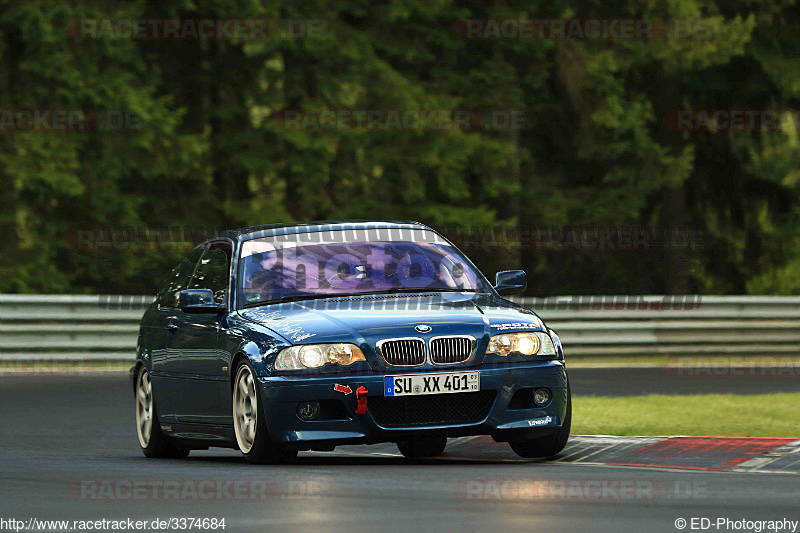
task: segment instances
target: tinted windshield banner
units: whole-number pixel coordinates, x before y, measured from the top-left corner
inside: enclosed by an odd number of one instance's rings
[[[284,299],[332,295],[421,290],[487,292],[487,284],[480,273],[454,248],[434,232],[423,230],[374,230],[370,229],[306,233],[267,237],[244,242],[241,254],[240,281],[245,304],[251,304]]]

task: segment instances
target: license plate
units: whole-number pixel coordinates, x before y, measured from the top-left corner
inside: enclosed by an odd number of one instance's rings
[[[478,371],[471,372],[445,373],[390,376],[384,376],[384,392],[386,397],[393,396],[402,396],[472,392],[480,390],[480,375]]]

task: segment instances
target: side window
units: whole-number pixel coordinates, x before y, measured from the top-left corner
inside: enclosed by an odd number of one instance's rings
[[[229,272],[231,253],[231,246],[226,243],[213,243],[206,250],[197,266],[189,288],[196,289],[211,289],[214,293],[215,301],[221,304],[226,302],[229,280]]]
[[[202,254],[203,249],[200,247],[194,249],[191,253],[178,264],[168,277],[157,299],[158,305],[168,307],[177,308],[179,304],[178,297],[179,292],[187,288],[190,281],[196,265]]]

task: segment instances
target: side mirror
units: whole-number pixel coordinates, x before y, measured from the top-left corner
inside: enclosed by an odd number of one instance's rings
[[[179,303],[181,310],[187,313],[220,313],[225,311],[225,306],[215,303],[213,290],[207,289],[188,289],[180,291],[179,296]]]
[[[511,270],[509,271],[503,271],[496,273],[496,280],[494,288],[500,296],[521,294],[525,291],[527,286],[526,273],[522,270]]]

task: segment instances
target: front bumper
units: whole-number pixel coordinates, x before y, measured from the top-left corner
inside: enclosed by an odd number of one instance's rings
[[[518,435],[520,431],[545,433],[561,425],[567,410],[567,373],[562,361],[543,361],[534,363],[483,365],[478,367],[441,369],[441,372],[480,371],[481,391],[496,391],[493,403],[486,416],[476,423],[393,427],[380,426],[369,409],[365,414],[356,414],[356,390],[363,386],[368,390],[367,401],[384,394],[383,375],[401,375],[406,373],[399,370],[391,373],[347,374],[319,376],[284,376],[259,378],[262,399],[270,435],[273,440],[298,449],[327,449],[337,445],[400,441],[423,436],[444,436],[491,435],[497,440],[508,440],[510,434]],[[302,402],[312,401],[323,402],[332,400],[340,401],[344,407],[343,413],[337,419],[304,421],[297,414],[298,405]],[[549,388],[553,398],[546,407],[508,408],[516,392],[526,388]],[[347,387],[353,392],[347,394],[339,391]],[[447,396],[458,397],[459,393]]]

